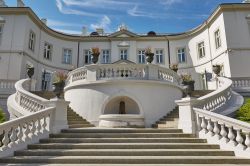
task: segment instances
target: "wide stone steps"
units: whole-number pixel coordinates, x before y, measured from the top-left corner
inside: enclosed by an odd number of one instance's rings
[[[84,119],[81,117],[76,113],[69,107],[68,108],[67,113],[67,117],[69,128],[84,128],[93,127],[95,126],[90,123],[85,119]]]
[[[230,151],[223,151],[215,149],[189,149],[191,150],[183,149],[131,149],[74,149],[66,150],[58,149],[60,150],[54,149],[37,149],[33,150],[27,150],[19,151],[14,154],[17,156],[47,156],[45,155],[54,156],[234,156],[234,153]]]
[[[168,128],[166,129],[172,128],[176,128],[178,127],[179,113],[178,108],[175,108],[173,111],[164,116],[160,119],[154,124],[151,126],[154,128]]]
[[[250,159],[238,158],[231,156],[176,156],[15,156],[17,157],[13,157],[2,159],[0,159],[0,163],[34,163],[34,161],[38,164],[54,164],[52,163],[59,164],[78,164],[82,163],[87,164],[124,164],[122,163],[131,164],[146,164],[144,163],[151,164],[202,164],[200,163],[207,164],[250,164]]]

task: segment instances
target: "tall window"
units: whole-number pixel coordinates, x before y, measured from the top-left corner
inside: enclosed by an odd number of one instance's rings
[[[91,51],[89,50],[84,50],[85,64],[90,64],[91,62]]]
[[[72,58],[72,50],[70,49],[63,49],[63,54],[62,63],[67,64],[71,64]]]
[[[110,51],[108,50],[102,50],[102,63],[110,63]]]
[[[128,50],[126,49],[121,49],[120,52],[120,56],[121,60],[127,60],[128,56]]]
[[[52,59],[52,52],[53,46],[50,44],[45,42],[44,47],[44,58],[50,60]]]
[[[156,63],[163,63],[163,50],[161,49],[157,50],[156,50],[155,54],[156,58]]]
[[[198,42],[198,52],[199,58],[201,58],[205,57],[205,47],[204,42],[200,42],[199,44]]]
[[[3,31],[4,24],[0,24],[0,45],[2,43],[2,39]]]
[[[181,63],[185,63],[186,61],[186,59],[185,48],[180,48],[177,50],[178,62]]]
[[[221,40],[220,35],[220,31],[218,28],[217,32],[216,30],[214,34],[215,38],[215,42],[216,48],[217,49],[221,47]]]
[[[138,62],[141,63],[145,63],[145,50],[138,50]]]
[[[29,38],[29,49],[33,51],[34,51],[35,45],[35,39],[36,37],[34,32],[32,31],[30,31]]]

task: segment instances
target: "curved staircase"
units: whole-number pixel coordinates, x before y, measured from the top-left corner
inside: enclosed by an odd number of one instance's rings
[[[71,109],[73,108],[68,107],[67,112],[67,117],[69,128],[80,128],[89,127],[93,127],[95,126],[90,123],[85,119],[84,119],[75,112]]]

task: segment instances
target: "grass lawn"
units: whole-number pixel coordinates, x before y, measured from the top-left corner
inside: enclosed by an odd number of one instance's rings
[[[250,97],[244,97],[244,103],[242,107],[236,112],[236,119],[250,123]]]

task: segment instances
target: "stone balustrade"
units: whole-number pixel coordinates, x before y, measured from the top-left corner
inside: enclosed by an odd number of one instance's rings
[[[15,92],[15,84],[16,80],[6,80],[0,79],[0,92],[3,93],[13,93],[14,90]]]
[[[48,102],[48,100],[33,94],[26,90],[30,88],[30,79],[19,80],[15,85],[16,90],[15,97],[15,101],[17,104],[19,106],[26,111],[31,112],[36,112],[42,110],[46,108],[46,106],[44,103]]]
[[[204,138],[208,140],[209,143],[215,143],[220,145],[223,149],[236,151],[235,152],[237,156],[246,157],[250,157],[250,124],[215,113],[202,110],[203,109],[193,108],[195,112],[196,116],[197,125],[196,127],[200,138]]]
[[[0,152],[0,157],[4,157],[6,156],[13,155],[14,151],[18,149],[25,149],[28,144],[38,142],[39,139],[43,138],[47,138],[50,132],[51,132],[52,126],[50,125],[54,124],[53,111],[54,113],[55,109],[56,108],[50,107],[38,112],[34,113],[30,115],[28,115],[0,124],[0,134],[1,134],[0,138],[2,145],[1,143]]]
[[[232,86],[233,88],[244,87],[250,87],[250,77],[233,77],[235,78],[231,78],[233,82]]]
[[[93,82],[91,81],[106,80],[113,80],[117,79],[122,80],[152,80],[168,82],[177,85],[181,84],[180,83],[180,77],[175,72],[170,69],[151,64],[102,64],[99,64],[95,65],[88,65],[81,68],[79,68],[69,73],[68,76],[67,85],[74,82],[79,81],[83,81],[87,82],[88,81]]]

